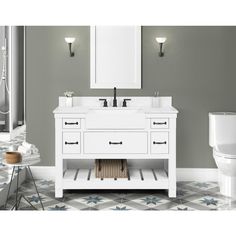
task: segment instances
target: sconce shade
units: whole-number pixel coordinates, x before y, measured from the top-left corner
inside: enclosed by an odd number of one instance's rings
[[[167,37],[156,37],[156,40],[159,44],[160,49],[159,52],[159,56],[162,57],[164,56],[163,47],[164,42],[165,44],[166,38]]]
[[[70,57],[74,57],[74,52],[72,52],[72,44],[75,40],[75,38],[73,37],[65,37],[65,42],[68,43],[69,49],[69,53]]]
[[[164,43],[166,41],[166,37],[156,37],[156,41],[159,43]]]
[[[65,42],[69,43],[73,43],[75,40],[75,38],[73,37],[65,37]]]

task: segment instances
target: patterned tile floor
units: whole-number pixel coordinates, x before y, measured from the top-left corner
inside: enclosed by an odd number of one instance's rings
[[[130,211],[131,210],[183,210],[187,211],[202,210],[236,210],[236,199],[232,199],[221,195],[219,192],[219,188],[216,182],[178,182],[177,198],[173,199],[169,199],[166,191],[159,190],[153,191],[104,191],[78,191],[72,190],[68,191],[64,191],[64,198],[60,199],[55,199],[54,194],[54,181],[38,180],[36,181],[42,201],[46,210],[66,211],[75,210],[113,210],[117,211],[124,210]],[[40,210],[40,203],[34,189],[33,182],[27,181],[21,186],[20,191],[26,195],[32,204]],[[22,201],[20,207],[23,210],[31,210],[32,208],[27,205],[26,202]],[[14,195],[9,198],[7,209],[10,209],[14,201]],[[2,206],[1,210],[4,210]]]

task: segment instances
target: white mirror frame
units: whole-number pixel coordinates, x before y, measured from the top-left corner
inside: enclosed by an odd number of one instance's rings
[[[107,27],[105,26],[91,26],[90,29],[90,88],[95,89],[110,89],[114,87],[121,89],[141,89],[141,26],[130,26],[135,28],[131,31],[134,32],[131,40],[133,41],[132,46],[134,46],[133,51],[130,56],[130,58],[126,57],[124,59],[124,51],[123,49],[123,56],[121,51],[120,61],[118,56],[114,59],[120,63],[122,68],[127,68],[128,63],[132,60],[129,67],[129,72],[127,72],[127,77],[123,76],[123,81],[119,81],[115,83],[113,80],[109,81],[112,75],[116,75],[116,81],[119,77],[119,73],[124,75],[124,71],[122,72],[116,68],[117,69],[113,71],[112,69],[103,74],[104,69],[102,70],[98,68],[97,61],[99,57],[104,58],[107,54],[100,50],[101,54],[106,54],[104,55],[99,55],[97,42],[96,37],[98,37],[98,27]],[[117,39],[119,43],[119,39],[113,37],[117,44],[113,43],[110,48],[115,47],[116,52],[122,50],[122,44],[117,43]],[[111,68],[112,64],[108,65],[113,62],[113,61],[106,58],[103,64],[103,69],[108,62],[107,68]],[[120,45],[120,49],[118,50],[117,49]],[[112,27],[117,27],[116,25]]]

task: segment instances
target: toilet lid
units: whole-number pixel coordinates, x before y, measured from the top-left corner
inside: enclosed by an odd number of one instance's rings
[[[227,144],[219,145],[215,148],[214,149],[215,154],[218,156],[224,157],[227,158],[236,158],[236,143],[232,144]]]

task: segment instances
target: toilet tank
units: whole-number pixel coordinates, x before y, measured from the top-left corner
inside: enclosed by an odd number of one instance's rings
[[[211,112],[213,113],[209,113],[209,145],[212,147],[217,147],[218,145],[225,144],[229,144],[236,143],[236,112]]]

